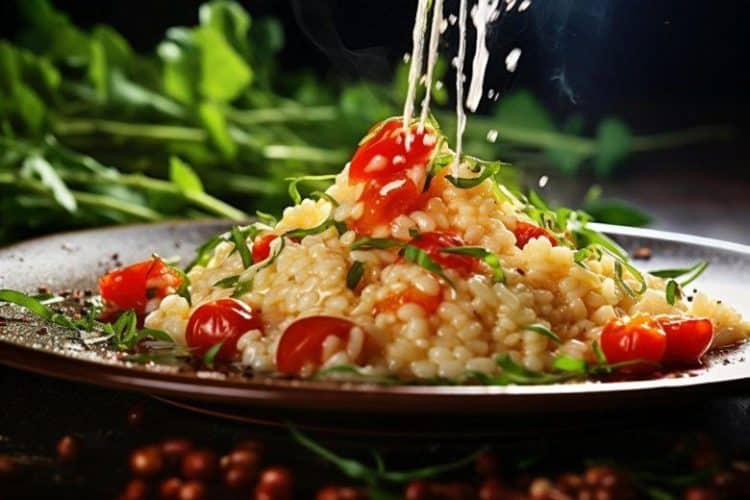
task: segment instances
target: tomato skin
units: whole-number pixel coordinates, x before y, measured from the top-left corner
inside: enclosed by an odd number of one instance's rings
[[[656,320],[646,316],[639,316],[626,321],[619,319],[611,320],[604,328],[600,337],[601,348],[610,364],[638,360],[643,360],[658,364],[663,360],[667,345],[667,337],[665,332]],[[653,371],[655,367],[650,364],[643,363],[620,368],[621,373],[644,374]]]
[[[417,165],[427,165],[436,147],[437,139],[435,132],[432,128],[427,126],[420,132],[416,123],[409,127],[410,143],[407,151],[406,144],[407,131],[403,126],[401,118],[391,118],[374,127],[370,130],[371,137],[361,144],[353,156],[349,169],[349,183],[356,183],[393,176],[394,174],[401,173]]]
[[[545,229],[536,225],[519,220],[517,221],[515,230],[513,231],[516,238],[516,246],[519,248],[524,248],[531,239],[543,237],[550,241],[553,247],[557,245],[557,239]]]
[[[112,316],[119,312],[133,309],[139,317],[145,316],[148,303],[155,298],[160,299],[175,292],[182,282],[181,276],[159,258],[152,258],[125,267],[113,270],[100,278],[99,283],[99,290],[105,305],[105,315]]]
[[[364,203],[364,211],[358,219],[349,221],[349,225],[359,234],[369,234],[375,227],[389,223],[398,216],[416,210],[421,206],[422,200],[421,194],[415,183],[410,178],[400,175],[379,179],[375,179],[368,182],[359,200]]]
[[[263,330],[260,313],[241,301],[230,298],[224,298],[205,303],[194,310],[189,319],[186,330],[186,341],[195,356],[202,356],[212,347],[219,343],[224,342],[222,346],[216,355],[215,360],[226,362],[236,359],[238,355],[237,342],[241,335],[252,329]]]
[[[348,342],[351,329],[357,325],[346,319],[330,316],[309,316],[295,321],[286,328],[279,342],[276,353],[276,364],[279,372],[292,375],[299,374],[305,366],[309,364],[319,366],[323,363],[323,343],[328,336],[332,335],[341,339],[344,343]]]
[[[419,305],[425,312],[428,315],[432,314],[439,306],[442,302],[443,298],[440,292],[436,295],[429,295],[421,291],[414,287],[409,287],[403,292],[389,296],[378,302],[375,306],[373,313],[377,314],[381,312],[396,312],[403,304],[412,303]]]
[[[419,248],[424,251],[437,263],[446,268],[454,269],[464,274],[468,274],[476,270],[477,264],[476,258],[472,256],[440,252],[445,248],[466,246],[460,237],[449,233],[439,232],[425,232],[412,239],[409,244]]]
[[[666,334],[667,345],[664,362],[674,364],[696,364],[712,344],[714,337],[714,329],[713,324],[708,318],[691,318],[685,319],[673,318],[657,319]]]
[[[253,262],[256,263],[260,262],[268,258],[270,254],[270,248],[271,244],[278,236],[269,232],[268,234],[261,235],[256,237],[253,243],[252,250],[252,254]]]

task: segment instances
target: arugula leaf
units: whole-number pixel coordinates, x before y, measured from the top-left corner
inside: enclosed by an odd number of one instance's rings
[[[485,180],[493,177],[499,173],[501,168],[504,164],[500,161],[492,162],[488,162],[467,156],[462,158],[462,161],[467,161],[470,165],[475,166],[481,170],[481,174],[475,177],[467,178],[456,177],[452,175],[448,175],[445,177],[450,183],[459,188],[463,189],[467,189],[475,187],[482,183]]]

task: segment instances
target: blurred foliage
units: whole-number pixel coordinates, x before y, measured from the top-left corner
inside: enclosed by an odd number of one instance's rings
[[[0,242],[16,240],[31,234],[83,226],[211,215],[241,220],[257,208],[276,213],[287,201],[284,177],[307,174],[323,174],[338,171],[349,158],[359,139],[374,122],[399,113],[406,90],[406,65],[399,66],[392,83],[327,81],[306,70],[281,74],[276,63],[285,41],[280,23],[272,18],[254,19],[236,2],[214,0],[200,7],[198,26],[169,28],[153,54],[136,54],[126,39],[109,26],[96,26],[84,32],[45,0],[25,0],[19,3],[26,29],[16,43],[0,40]],[[471,117],[466,135],[466,150],[476,155],[533,163],[539,159],[572,174],[589,160],[600,174],[607,174],[638,142],[622,122],[610,118],[599,124],[595,138],[581,136],[582,124],[576,116],[558,128],[545,109],[527,91],[504,97],[489,116]],[[451,113],[436,113],[448,134],[456,123]],[[445,104],[449,97],[443,88],[436,88],[433,103]],[[640,149],[660,148],[660,140],[645,138]],[[487,132],[498,128],[500,142],[487,142]],[[680,135],[671,134],[671,145],[680,144]],[[444,75],[447,65],[441,63],[436,77]]]

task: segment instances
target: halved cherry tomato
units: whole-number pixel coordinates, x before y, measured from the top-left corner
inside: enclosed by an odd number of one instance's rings
[[[545,229],[536,225],[522,221],[517,221],[514,232],[516,239],[516,246],[523,249],[531,239],[542,237],[548,239],[553,246],[557,246],[557,239]]]
[[[304,367],[308,365],[321,366],[325,361],[323,357],[323,343],[328,336],[336,336],[344,342],[348,342],[351,330],[356,326],[353,322],[341,318],[329,316],[310,316],[298,320],[289,325],[283,333],[278,345],[276,353],[276,364],[279,371],[286,374],[299,374]]]
[[[115,269],[99,279],[99,290],[105,305],[105,316],[110,317],[120,312],[132,309],[140,317],[145,316],[148,303],[153,299],[160,299],[175,292],[182,282],[182,278],[177,271],[167,265],[160,258],[152,258],[123,268]]]
[[[395,312],[403,305],[409,303],[413,303],[422,307],[426,314],[432,314],[438,307],[442,301],[442,292],[435,295],[429,295],[421,291],[414,287],[409,287],[404,292],[392,295],[387,297],[376,304],[374,310],[374,314],[387,311],[391,312]]]
[[[357,220],[350,220],[350,225],[358,234],[369,234],[375,227],[389,223],[398,216],[415,210],[420,206],[422,201],[418,188],[412,179],[399,175],[385,178],[372,180],[368,182],[360,198],[364,205],[364,212]]]
[[[690,364],[698,362],[703,354],[707,351],[713,341],[714,335],[713,323],[707,318],[693,318],[685,319],[673,318],[659,319],[658,321],[666,334],[666,352],[664,358],[665,363],[684,364]]]
[[[216,355],[215,360],[220,361],[232,361],[238,356],[237,341],[244,333],[254,329],[263,330],[260,313],[241,301],[230,298],[211,301],[203,304],[193,311],[188,321],[185,338],[188,345],[196,356],[202,356],[212,347],[222,342],[222,346]]]
[[[252,250],[253,263],[257,263],[262,261],[269,257],[271,244],[278,236],[269,232],[268,234],[261,235],[256,237],[253,243]]]
[[[609,322],[603,329],[600,339],[601,348],[609,363],[616,363],[639,360],[659,364],[663,360],[667,345],[667,336],[658,322],[647,316],[637,316],[627,321],[616,319]],[[646,373],[653,371],[655,367],[647,363],[642,363],[620,368],[622,373]]]
[[[391,118],[374,127],[368,134],[372,136],[362,143],[352,158],[349,170],[349,182],[354,183],[389,177],[418,165],[426,166],[437,144],[437,137],[434,130],[426,125],[420,133],[418,124],[411,125],[409,129],[409,148],[406,144],[407,131],[403,126],[401,118]]]
[[[425,232],[412,239],[408,244],[418,247],[424,251],[437,263],[446,268],[451,268],[467,274],[475,270],[477,265],[476,258],[466,255],[447,253],[439,251],[442,249],[452,247],[459,247],[464,246],[463,240],[459,237],[452,234],[440,232]]]

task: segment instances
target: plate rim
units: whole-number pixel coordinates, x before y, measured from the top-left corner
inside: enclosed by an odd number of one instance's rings
[[[372,401],[391,397],[405,400],[412,397],[431,398],[435,401],[477,399],[485,400],[505,396],[500,400],[551,397],[598,398],[610,396],[636,397],[639,393],[656,391],[687,392],[698,388],[714,389],[718,384],[750,387],[750,375],[729,371],[710,378],[699,376],[686,376],[622,382],[597,382],[585,381],[571,384],[490,386],[452,386],[410,385],[388,386],[364,383],[278,379],[226,380],[215,377],[188,376],[178,373],[168,373],[70,356],[8,341],[0,337],[0,363],[24,370],[76,381],[158,394],[185,396],[186,392],[177,388],[191,388],[190,395],[196,399],[240,402],[244,399],[257,404],[259,400],[273,406],[283,406],[278,402],[291,398],[295,406],[306,406],[303,400],[309,398],[319,401],[356,396],[362,400],[371,400],[362,408],[373,409]],[[648,238],[720,249],[750,256],[750,246],[716,239],[658,230],[599,224],[591,224],[594,228],[608,234]],[[43,243],[51,239],[68,237],[105,231],[132,231],[141,228],[196,226],[230,224],[230,220],[210,219],[163,221],[158,223],[132,224],[63,232],[23,241],[0,249],[1,253],[11,253],[28,245]],[[21,362],[30,357],[44,358],[60,368],[54,369],[35,363]],[[74,373],[92,370],[100,375],[96,380]]]

